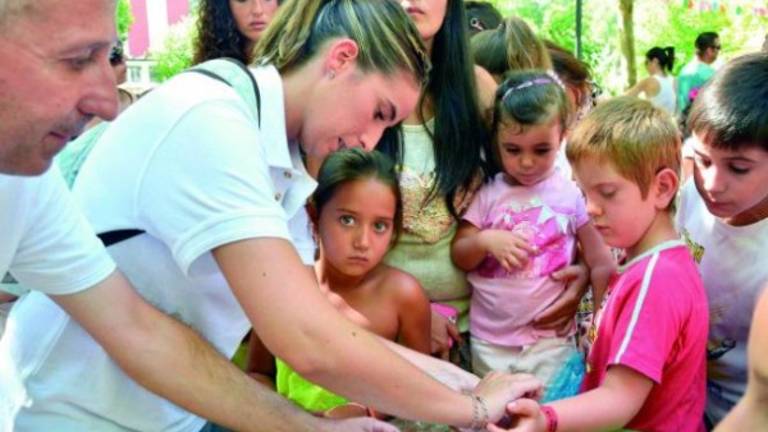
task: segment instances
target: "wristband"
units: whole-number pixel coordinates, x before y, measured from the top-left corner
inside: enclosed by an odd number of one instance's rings
[[[558,428],[558,417],[556,411],[550,406],[545,405],[540,407],[540,409],[546,420],[547,427],[546,430],[548,432],[556,432]]]

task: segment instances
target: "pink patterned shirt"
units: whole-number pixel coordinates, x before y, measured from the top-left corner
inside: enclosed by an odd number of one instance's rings
[[[470,330],[473,336],[498,345],[509,346],[520,346],[529,345],[544,337],[556,337],[555,331],[535,330],[531,324],[535,316],[555,300],[564,289],[564,284],[553,281],[550,277],[551,273],[567,265],[573,260],[576,241],[576,231],[588,221],[582,193],[574,183],[561,175],[556,169],[549,177],[532,186],[514,186],[509,184],[501,173],[479,190],[463,219],[482,230],[495,229],[512,231],[526,237],[538,252],[530,257],[526,267],[508,273],[493,256],[488,255],[467,277],[473,288],[470,312]]]

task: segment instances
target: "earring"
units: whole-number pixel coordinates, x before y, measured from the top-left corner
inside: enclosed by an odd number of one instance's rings
[[[335,70],[331,69],[329,72],[329,77],[330,79],[334,79],[335,77]]]

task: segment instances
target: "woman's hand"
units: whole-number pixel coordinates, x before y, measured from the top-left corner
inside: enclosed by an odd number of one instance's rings
[[[448,360],[452,340],[456,344],[460,341],[460,334],[456,324],[451,322],[447,317],[438,313],[431,313],[431,353],[437,355],[444,360]]]
[[[522,397],[531,397],[536,398],[540,396],[542,388],[541,382],[531,375],[527,374],[515,374],[513,375],[500,372],[491,372],[486,375],[473,392],[473,394],[480,397],[485,402],[488,413],[490,423],[495,423],[501,420],[505,416],[507,404]]]
[[[534,319],[534,327],[541,330],[556,330],[558,335],[563,335],[567,334],[578,309],[578,306],[587,288],[589,279],[589,271],[584,264],[573,264],[553,273],[549,276],[554,280],[566,283],[566,288],[560,296]]]

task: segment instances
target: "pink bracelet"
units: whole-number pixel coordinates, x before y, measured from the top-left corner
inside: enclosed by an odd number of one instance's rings
[[[547,427],[546,432],[556,432],[558,427],[558,417],[556,411],[550,406],[545,405],[540,407],[541,411],[545,418],[547,423]]]

